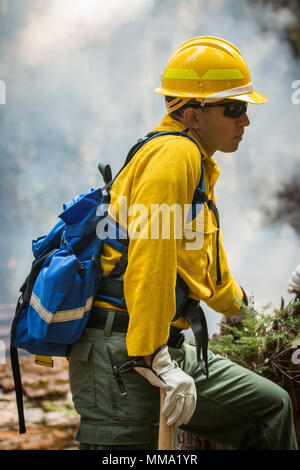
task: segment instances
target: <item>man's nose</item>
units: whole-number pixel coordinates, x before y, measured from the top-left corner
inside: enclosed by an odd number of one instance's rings
[[[250,125],[250,121],[246,112],[244,112],[241,117],[240,117],[238,121],[238,125],[241,127],[245,127]]]

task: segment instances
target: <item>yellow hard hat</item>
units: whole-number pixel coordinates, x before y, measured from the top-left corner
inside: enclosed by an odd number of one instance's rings
[[[233,44],[221,38],[210,36],[201,36],[190,39],[179,46],[169,60],[162,77],[161,86],[154,91],[160,94],[175,97],[168,106],[168,112],[175,111],[193,98],[197,99],[203,105],[229,98],[259,104],[267,102],[268,98],[253,90],[249,71],[247,65],[240,52]]]

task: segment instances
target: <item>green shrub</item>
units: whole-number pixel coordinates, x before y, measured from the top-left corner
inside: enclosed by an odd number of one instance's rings
[[[252,298],[248,306],[243,305],[244,317],[242,321],[238,322],[233,319],[227,319],[227,321],[220,324],[220,334],[212,337],[209,342],[209,349],[215,353],[227,357],[237,363],[282,385],[287,377],[295,382],[300,384],[300,365],[293,360],[297,339],[300,344],[300,300],[291,301],[287,306],[282,305],[280,309],[272,309],[271,305],[267,305],[260,312],[256,312]]]

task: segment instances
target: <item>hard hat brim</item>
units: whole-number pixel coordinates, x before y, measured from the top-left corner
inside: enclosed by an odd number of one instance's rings
[[[248,93],[236,95],[229,95],[223,98],[223,99],[231,99],[235,100],[244,101],[255,104],[262,104],[268,102],[268,98],[258,92],[253,90],[253,91]],[[157,94],[166,95],[177,97],[188,98],[194,98],[198,99],[205,98],[204,96],[198,96],[194,93],[176,93],[168,92],[163,87],[159,87],[154,90]],[[206,98],[210,98],[209,94]],[[220,101],[222,98],[219,98]]]
[[[268,98],[256,91],[253,91],[253,92],[241,95],[237,95],[228,97],[227,99],[231,99],[240,101],[244,101],[249,103],[258,104],[262,104],[268,102]]]

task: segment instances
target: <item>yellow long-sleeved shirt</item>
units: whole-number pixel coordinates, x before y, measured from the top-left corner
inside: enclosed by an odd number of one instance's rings
[[[129,324],[126,340],[128,353],[131,357],[151,354],[168,339],[170,325],[175,314],[175,288],[177,271],[189,288],[189,296],[196,300],[202,300],[215,311],[231,316],[238,312],[240,305],[236,298],[243,299],[243,292],[231,275],[222,242],[222,233],[219,234],[219,253],[222,278],[222,285],[216,286],[216,220],[205,204],[199,220],[204,220],[204,224],[193,222],[193,229],[199,232],[201,243],[194,247],[184,234],[179,239],[171,229],[170,238],[166,238],[161,229],[155,238],[151,230],[157,218],[153,210],[153,204],[172,206],[176,204],[182,209],[182,214],[186,214],[184,207],[190,205],[201,175],[201,158],[197,146],[187,138],[178,136],[160,136],[150,141],[138,151],[113,184],[111,191],[111,214],[122,223],[126,222],[129,233],[128,265],[124,277],[124,291],[129,317]],[[204,155],[203,163],[206,192],[209,198],[214,200],[214,187],[220,171],[213,158],[208,157],[198,141]],[[120,257],[120,253],[105,243],[101,263],[104,275],[108,275]],[[184,126],[166,114],[160,125],[153,130],[163,131],[170,130],[183,131]],[[183,317],[173,324],[184,329],[190,328],[187,321]],[[129,209],[124,220],[124,213],[121,208],[125,200]],[[99,306],[108,306],[102,302],[95,302]]]

